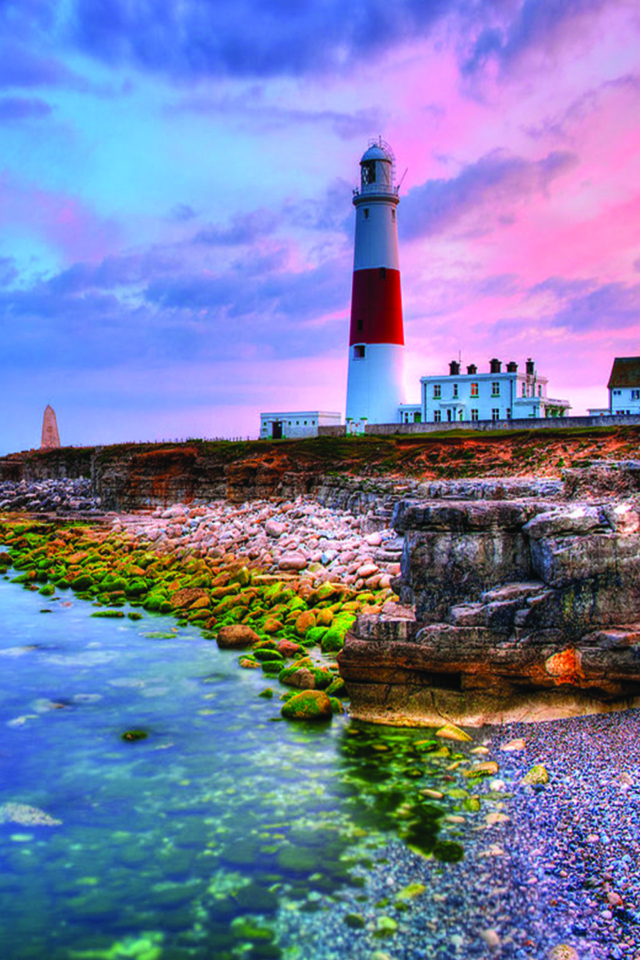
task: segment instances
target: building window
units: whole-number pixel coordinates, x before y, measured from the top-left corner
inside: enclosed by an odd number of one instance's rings
[[[433,387],[433,399],[437,399],[441,398],[441,385],[439,384],[434,384]]]
[[[612,395],[619,396],[621,395],[621,391],[619,390],[614,390]]]
[[[379,274],[381,279],[386,279],[386,267],[380,267]]]
[[[538,396],[541,397],[542,397],[542,385],[539,385],[538,388]]]
[[[355,345],[353,349],[353,359],[361,359],[365,358],[365,345]]]
[[[475,421],[474,422],[478,421],[479,417],[479,413],[478,409],[471,408],[471,421]]]
[[[452,414],[452,411],[449,407],[446,412],[447,412],[447,421],[451,422],[453,418]]]
[[[479,384],[477,383],[471,383],[470,388],[470,395],[473,397],[477,397],[479,394]]]
[[[526,384],[524,381],[522,384],[522,397],[526,397]]]
[[[369,218],[369,210],[368,208],[364,208],[363,212],[364,214],[364,218],[367,219]]]
[[[454,382],[453,387],[453,398],[458,398],[458,384]]]
[[[362,332],[364,323],[363,319],[358,319],[357,322],[357,330]]]
[[[441,411],[437,410],[435,411],[434,412],[434,422],[441,422]]]
[[[510,420],[511,418],[511,408],[506,408],[506,419]]]
[[[639,400],[640,398],[640,390],[631,390],[631,399],[634,400]]]
[[[492,421],[496,421],[500,419],[500,412],[499,408],[492,408]]]
[[[492,382],[492,394],[491,392],[492,397],[495,397],[500,395],[500,382]]]

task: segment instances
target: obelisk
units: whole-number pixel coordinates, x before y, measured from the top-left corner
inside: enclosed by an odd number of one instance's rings
[[[56,414],[51,406],[48,404],[44,412],[41,443],[41,449],[47,449],[58,448],[61,446],[57,423]]]

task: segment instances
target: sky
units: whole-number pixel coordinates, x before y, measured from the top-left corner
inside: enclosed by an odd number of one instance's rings
[[[419,376],[446,373],[453,358],[488,371],[488,360],[535,360],[552,397],[570,400],[575,415],[607,403],[606,385],[614,356],[640,355],[640,8],[635,0],[90,0],[0,0],[0,454],[38,446],[45,405],[56,410],[63,445],[200,437],[258,436],[260,410],[344,410],[354,231],[353,187],[358,184],[360,159],[371,139],[381,136],[392,146],[402,184],[398,212],[409,400],[419,402]]]

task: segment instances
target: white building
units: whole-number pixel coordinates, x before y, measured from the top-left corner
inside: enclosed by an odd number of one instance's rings
[[[640,357],[623,357],[615,358],[608,384],[609,396],[609,408],[608,413],[614,414],[640,414]]]
[[[465,373],[460,373],[460,363],[451,361],[449,376],[426,376],[421,378],[422,402],[422,422],[434,422],[501,420],[564,416],[570,408],[569,401],[550,399],[547,395],[547,378],[538,375],[533,360],[527,359],[524,372],[518,372],[518,363],[508,362],[503,372],[501,360],[492,359],[487,373],[479,373],[475,364],[468,365]]]
[[[286,412],[266,412],[260,414],[260,439],[269,439],[318,437],[318,426],[336,426],[341,424],[342,420],[341,413],[337,412],[315,411],[290,411]]]

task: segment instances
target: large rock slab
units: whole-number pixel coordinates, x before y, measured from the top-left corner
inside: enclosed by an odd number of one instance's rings
[[[407,502],[398,506],[394,525],[405,540],[401,575],[395,583],[402,602],[415,612],[413,619],[390,603],[379,616],[359,616],[338,659],[351,699],[352,715],[375,722],[428,724],[445,720],[470,724],[546,719],[619,709],[640,703],[640,506],[632,501],[553,503],[546,501]]]

